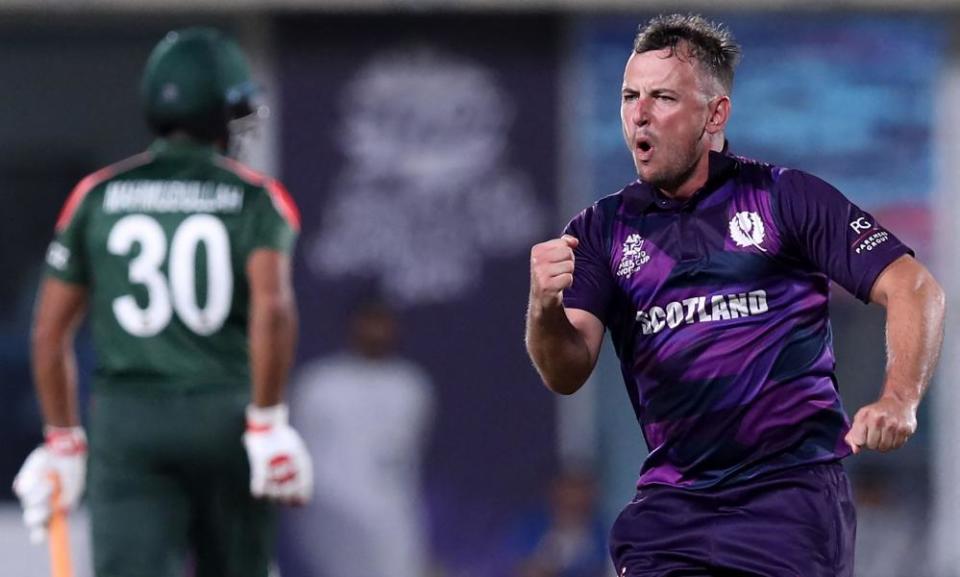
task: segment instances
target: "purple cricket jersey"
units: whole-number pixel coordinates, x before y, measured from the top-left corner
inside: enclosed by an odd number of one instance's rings
[[[650,452],[642,468],[637,487],[654,484],[702,488],[744,479],[794,466],[837,460],[851,453],[842,439],[850,426],[838,395],[828,313],[829,279],[834,281],[865,302],[882,269],[911,250],[829,184],[809,174],[711,151],[709,182],[688,201],[671,200],[640,180],[592,205],[572,220],[565,232],[578,238],[573,286],[564,291],[564,306],[592,312],[610,330],[628,393]]]

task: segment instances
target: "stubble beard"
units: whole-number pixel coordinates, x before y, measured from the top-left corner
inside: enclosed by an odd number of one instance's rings
[[[672,155],[666,162],[665,166],[658,170],[648,170],[645,175],[641,163],[635,162],[638,174],[642,181],[655,187],[668,194],[676,192],[691,176],[695,171],[699,157],[697,150],[697,142],[693,141],[688,146],[680,147],[679,151],[687,151],[683,156],[667,151],[658,150],[657,153]]]

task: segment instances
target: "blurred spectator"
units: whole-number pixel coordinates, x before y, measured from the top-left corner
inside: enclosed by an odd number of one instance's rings
[[[292,385],[291,402],[292,420],[301,430],[315,463],[315,496],[307,507],[291,512],[286,518],[284,533],[298,573],[315,577],[423,577],[428,574],[429,557],[425,515],[421,500],[420,471],[421,457],[432,421],[434,401],[431,381],[421,368],[396,354],[397,328],[394,314],[381,303],[366,303],[353,310],[348,323],[349,348],[345,352],[310,361],[299,371]]]
[[[585,471],[576,470],[562,473],[551,481],[545,506],[521,518],[509,536],[507,552],[510,568],[507,574],[511,577],[604,577],[612,574],[607,548],[607,532],[596,503],[597,488],[593,475]]]

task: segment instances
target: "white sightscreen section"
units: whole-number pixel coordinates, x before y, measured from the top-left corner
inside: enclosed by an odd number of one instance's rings
[[[46,542],[39,545],[32,544],[29,540],[29,533],[23,525],[19,503],[15,501],[0,502],[0,569],[0,573],[5,577],[46,577],[52,574],[50,556]],[[68,538],[73,577],[93,577],[92,555],[89,516],[84,504],[69,514]]]
[[[550,229],[550,236],[557,236],[565,221],[593,201],[583,193],[592,189],[586,181],[588,172],[583,166],[583,157],[580,153],[578,128],[583,124],[570,117],[578,114],[577,87],[583,76],[573,55],[576,51],[569,24],[563,34],[565,55],[561,58],[567,65],[559,68],[560,99],[557,117],[557,133],[559,137],[558,185],[559,189],[557,207],[558,219]],[[596,459],[597,431],[595,422],[596,390],[595,377],[591,377],[581,390],[573,396],[556,396],[557,453],[562,468],[574,468],[594,463]]]
[[[236,29],[237,39],[247,55],[254,81],[261,87],[261,103],[265,105],[267,116],[259,120],[253,134],[245,139],[239,159],[257,170],[279,178],[280,158],[279,141],[280,105],[279,84],[277,80],[275,53],[273,47],[273,29],[270,18],[250,16],[242,19]]]
[[[960,326],[957,321],[960,307],[960,258],[957,250],[960,215],[960,90],[960,44],[955,43],[938,95],[937,126],[937,182],[934,202],[936,255],[935,274],[944,286],[947,296],[947,315],[945,340],[935,389],[931,391],[927,402],[933,415],[933,455],[932,474],[933,496],[930,540],[933,577],[953,577],[960,574],[960,417],[960,342]]]

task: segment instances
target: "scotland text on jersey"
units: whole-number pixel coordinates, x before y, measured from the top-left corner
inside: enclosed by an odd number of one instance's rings
[[[762,314],[769,310],[766,291],[761,289],[752,291],[726,295],[695,296],[678,301],[671,302],[664,306],[655,306],[647,310],[639,310],[636,314],[636,321],[640,323],[642,334],[647,335],[659,333],[665,328],[675,329],[682,324],[689,324],[734,319]]]

